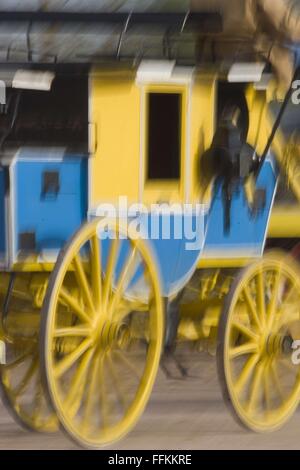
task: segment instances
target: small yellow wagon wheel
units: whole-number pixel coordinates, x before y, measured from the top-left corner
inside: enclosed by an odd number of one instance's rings
[[[300,279],[298,269],[293,260],[281,253],[272,253],[248,266],[238,274],[225,301],[219,327],[217,353],[218,373],[225,400],[236,418],[249,429],[258,432],[269,432],[280,428],[291,416],[298,405],[300,397],[300,367],[297,361],[293,361],[294,341],[300,338]]]
[[[135,233],[103,218],[84,225],[61,253],[50,279],[43,309],[41,344],[42,363],[50,399],[62,426],[69,436],[82,446],[96,448],[108,445],[126,435],[139,419],[149,399],[159,366],[164,334],[163,309],[158,272],[148,245]],[[99,233],[111,234],[108,240],[100,241]]]
[[[16,291],[12,289],[10,297],[9,307],[5,313],[1,311],[2,339],[5,344],[5,364],[0,366],[0,390],[2,399],[9,412],[18,424],[28,430],[42,432],[55,432],[58,428],[58,423],[55,415],[49,406],[42,387],[39,364],[39,349],[38,336],[41,310],[34,308],[32,296],[28,292],[28,287],[25,276],[16,287]]]
[[[40,432],[51,433],[58,430],[58,423],[56,418],[46,400],[40,378],[38,351],[38,341],[20,340],[15,339],[13,343],[6,343],[7,358],[7,364],[0,366],[0,387],[2,399],[9,412],[17,423],[27,430]]]

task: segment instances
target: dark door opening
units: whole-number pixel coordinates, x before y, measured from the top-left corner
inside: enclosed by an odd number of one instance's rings
[[[181,143],[181,123],[182,95],[178,93],[150,93],[148,96],[148,132],[147,153],[148,159],[147,180],[176,180],[180,179]]]

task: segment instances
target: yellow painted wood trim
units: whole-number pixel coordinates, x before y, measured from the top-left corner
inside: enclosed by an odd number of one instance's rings
[[[11,271],[16,272],[49,272],[53,271],[55,264],[56,263],[52,263],[26,262],[16,262],[12,267]]]
[[[280,206],[274,208],[271,217],[268,232],[268,238],[294,238],[300,237],[300,207],[298,206],[293,207],[289,206]]]
[[[216,268],[237,268],[245,266],[255,258],[227,258],[221,259],[215,258],[217,259],[200,259],[200,260],[197,267],[199,269]]]

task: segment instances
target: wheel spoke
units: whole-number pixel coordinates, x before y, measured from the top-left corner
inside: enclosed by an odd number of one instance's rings
[[[89,315],[81,308],[79,304],[68,292],[65,288],[61,287],[59,294],[59,300],[67,304],[78,317],[79,318],[85,323],[91,323],[91,319]]]
[[[34,399],[35,407],[34,405],[33,421],[37,424],[41,415],[41,413],[43,402],[43,391],[42,386],[40,380],[36,388],[36,391]]]
[[[118,351],[113,351],[113,352],[124,365],[128,369],[130,370],[132,374],[136,377],[139,382],[140,380],[140,375],[138,371],[132,363],[122,354]]]
[[[300,319],[300,307],[299,305],[295,305],[294,307],[288,310],[286,308],[281,314],[277,316],[277,320],[276,325],[277,330],[281,329],[284,326],[290,325],[294,323],[294,324],[298,325],[298,323]]]
[[[252,355],[247,361],[245,364],[241,373],[235,384],[235,387],[237,394],[240,394],[243,390],[249,380],[252,373],[256,365],[259,360],[259,356],[257,353],[256,355]]]
[[[113,281],[113,275],[116,264],[118,252],[119,244],[119,240],[114,238],[111,242],[111,244],[109,256],[107,264],[105,277],[104,281],[103,292],[103,303],[104,309],[107,305],[107,304]]]
[[[240,332],[245,336],[254,341],[257,341],[258,339],[258,335],[245,325],[236,320],[237,321],[234,321],[232,326]]]
[[[88,327],[80,326],[73,326],[75,327],[57,328],[54,330],[53,335],[55,338],[72,337],[86,337],[90,335],[92,330]]]
[[[263,386],[264,396],[266,408],[267,411],[271,410],[271,393],[270,374],[270,362],[268,358],[265,363],[265,368],[263,376]]]
[[[107,402],[107,397],[105,393],[105,387],[104,366],[104,356],[102,356],[100,360],[99,369],[98,367],[99,388],[100,412],[102,421],[102,425],[103,429],[107,429],[109,425],[109,408]]]
[[[83,297],[84,298],[89,309],[95,314],[95,308],[93,300],[92,295],[86,275],[86,274],[83,267],[82,262],[78,254],[74,257],[74,258],[73,262],[75,267],[75,274],[78,284],[81,289]]]
[[[281,275],[281,269],[278,269],[275,276],[274,286],[272,290],[271,298],[267,309],[267,323],[269,328],[271,328],[274,322],[275,312],[276,312],[276,308],[278,305],[279,298],[279,294]]]
[[[249,413],[253,413],[258,403],[259,395],[261,391],[261,383],[263,378],[263,374],[264,368],[265,366],[263,362],[259,362],[256,367],[254,373],[253,380],[250,389],[250,395],[248,405],[246,406],[248,414]]]
[[[262,269],[260,269],[256,277],[257,300],[258,309],[259,315],[258,313],[259,319],[260,321],[263,326],[264,327],[266,323],[266,315],[265,294],[265,289],[263,275]]]
[[[100,242],[96,234],[91,240],[91,269],[92,287],[96,309],[100,307],[101,298],[102,290],[101,265],[101,261]]]
[[[93,357],[91,364],[91,376],[89,381],[87,385],[87,389],[86,400],[82,423],[83,429],[88,430],[91,422],[93,421],[92,416],[93,416],[94,408],[96,387],[97,383],[97,379],[99,371],[98,370],[102,357],[99,355]]]
[[[296,282],[293,282],[286,296],[283,300],[283,305],[289,304],[290,300],[291,302],[292,300],[294,293],[296,293]]]
[[[64,401],[64,406],[66,410],[69,410],[69,414],[73,417],[77,414],[81,404],[81,400],[85,389],[85,385],[87,380],[88,371],[94,351],[91,349],[85,352],[77,369],[73,377],[69,388],[69,392],[66,397]]]
[[[283,402],[285,398],[283,390],[277,373],[274,363],[271,363],[270,369],[272,378],[278,394],[282,402]]]
[[[110,372],[116,396],[118,400],[118,401],[123,408],[124,409],[126,409],[127,403],[127,399],[126,401],[125,395],[122,390],[122,388],[112,359],[110,355],[108,353],[107,358]]]
[[[27,389],[27,388],[31,380],[38,368],[38,361],[36,357],[34,357],[27,371],[21,381],[19,385],[14,389],[13,393],[16,399],[17,398]]]
[[[231,347],[229,351],[230,359],[235,359],[242,356],[252,354],[254,354],[258,352],[258,347],[257,343],[252,342],[248,342],[244,344],[239,346]]]
[[[123,299],[121,299],[120,303],[119,303],[117,311],[116,310],[114,319],[120,323],[121,322],[129,315],[133,312],[137,313],[144,314],[149,312],[149,306],[146,304],[141,302],[135,301],[131,302]]]
[[[260,321],[257,314],[256,307],[254,303],[253,299],[248,286],[245,286],[243,290],[244,295],[248,309],[248,310],[254,321],[259,330],[261,329],[261,326]]]
[[[57,364],[54,367],[54,374],[56,379],[60,378],[83,354],[86,351],[91,347],[92,343],[92,339],[88,338],[82,342],[74,351],[69,354]]]
[[[31,356],[35,348],[34,344],[25,354],[19,357],[10,363],[2,366],[5,371],[6,372],[7,372],[23,363],[25,359]]]
[[[117,308],[120,301],[122,295],[126,287],[126,281],[128,281],[129,276],[134,274],[134,268],[137,269],[137,267],[134,263],[137,252],[137,248],[134,248],[129,255],[127,259],[124,264],[124,267],[120,275],[111,303],[109,307],[110,315],[112,316]]]

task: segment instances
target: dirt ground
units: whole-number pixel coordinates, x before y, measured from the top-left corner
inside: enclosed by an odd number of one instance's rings
[[[185,363],[188,367],[190,377],[184,380],[176,379],[167,379],[164,373],[160,372],[151,400],[142,419],[132,433],[124,440],[110,449],[115,450],[140,450],[144,449],[157,450],[228,449],[300,449],[300,409],[289,423],[279,432],[266,435],[259,435],[248,432],[239,426],[233,419],[223,402],[217,378],[214,358],[203,355],[193,355]],[[79,449],[60,432],[53,435],[44,435],[23,431],[10,417],[3,405],[0,405],[0,449]]]

